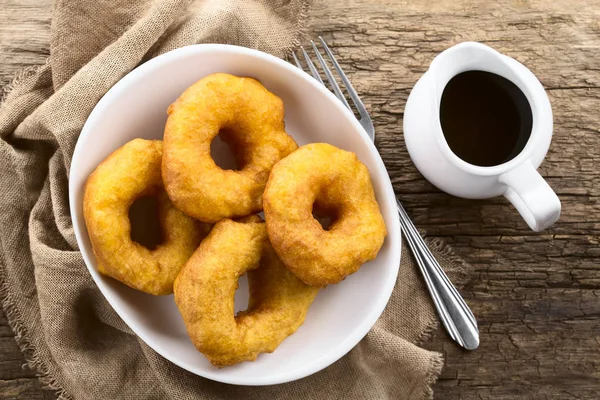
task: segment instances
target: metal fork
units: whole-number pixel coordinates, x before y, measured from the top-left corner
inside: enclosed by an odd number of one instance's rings
[[[467,350],[475,350],[479,345],[479,335],[477,323],[473,314],[457,290],[446,275],[420,235],[400,202],[396,199],[402,229],[407,239],[408,244],[418,265],[441,321],[452,339]],[[335,58],[332,52],[323,39],[318,37],[327,57],[337,72],[359,115],[358,121],[373,142],[375,138],[375,132],[373,123],[365,107]],[[311,45],[319,64],[338,99],[351,111],[353,111],[334,77],[318,47],[311,40]],[[320,74],[308,53],[301,47],[300,52],[310,73],[316,80],[325,85]],[[297,67],[306,72],[302,64],[293,51],[292,56]]]

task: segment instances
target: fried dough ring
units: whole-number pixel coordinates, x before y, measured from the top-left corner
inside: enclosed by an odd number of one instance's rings
[[[284,112],[282,100],[267,90],[255,79],[238,77],[221,72],[201,79],[186,90],[168,109],[168,118],[164,134],[164,154],[162,168],[165,186],[170,198],[179,209],[202,221],[213,223],[225,218],[240,217],[262,210],[262,194],[270,171],[274,164],[297,148],[297,144],[284,130]],[[228,144],[237,162],[239,170],[224,170],[217,166],[211,156],[210,143],[218,135]]]
[[[265,216],[268,234],[273,247],[285,265],[306,284],[321,287],[339,282],[356,271],[366,262],[376,257],[387,233],[385,224],[375,197],[368,169],[354,154],[323,143],[316,143],[303,146],[279,162],[272,170],[263,196]],[[332,223],[326,231],[313,216],[313,210],[332,216]]]
[[[284,339],[295,332],[304,322],[308,308],[316,296],[318,289],[306,285],[285,268],[269,244],[264,222],[257,216],[251,216],[239,221],[225,219],[216,224],[211,232],[183,268],[174,285],[175,301],[180,311],[193,344],[215,366],[222,367],[256,359],[259,353],[274,351]],[[247,272],[250,296],[248,310],[234,315],[234,295],[238,285],[238,279]]]
[[[196,249],[202,238],[208,232],[208,226],[198,222],[176,209],[164,190],[161,177],[162,142],[157,140],[134,139],[117,150],[104,160],[89,177],[86,183],[83,206],[84,216],[93,250],[98,262],[98,272],[118,280],[132,288],[156,295],[164,295],[172,293],[174,280],[182,267]],[[152,195],[157,196],[159,219],[163,235],[163,242],[152,251],[131,239],[131,225],[128,214],[130,207],[137,198]]]

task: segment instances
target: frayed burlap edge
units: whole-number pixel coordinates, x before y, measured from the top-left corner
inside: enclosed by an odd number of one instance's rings
[[[27,367],[36,373],[36,376],[44,389],[54,391],[57,395],[59,400],[71,400],[71,398],[60,384],[56,378],[51,375],[48,366],[42,362],[37,350],[33,345],[28,332],[24,325],[23,318],[16,307],[6,279],[5,262],[3,257],[4,251],[2,247],[2,252],[0,256],[0,300],[9,325],[15,334],[15,340],[24,356]],[[18,71],[14,76],[12,80],[7,83],[1,82],[2,86],[0,89],[0,107],[2,107],[9,93],[28,79],[34,76],[44,67],[49,63],[50,58],[48,57],[44,64],[24,68]],[[0,245],[3,246],[2,240]]]
[[[424,398],[433,399],[434,395],[433,387],[440,375],[444,366],[444,356],[440,353],[436,353],[433,359],[433,368],[429,372],[426,378],[427,383],[420,398]]]
[[[305,40],[307,36],[305,30],[306,26],[305,22],[308,18],[308,13],[309,13],[312,2],[308,1],[303,4],[301,9],[298,14],[297,22],[295,28],[296,33],[296,37],[291,42],[289,48],[285,49],[286,56],[301,45]]]
[[[44,389],[54,391],[57,395],[59,400],[71,400],[71,398],[60,384],[57,379],[50,374],[48,366],[42,362],[36,349],[32,344],[27,330],[24,325],[21,315],[15,305],[14,300],[6,282],[4,266],[4,259],[0,263],[0,301],[9,324],[15,335],[16,342],[24,356],[27,367],[36,373],[36,376]]]
[[[3,105],[8,95],[13,89],[21,84],[25,80],[33,76],[39,72],[42,68],[49,64],[49,56],[44,63],[45,64],[30,66],[26,67],[18,71],[14,74],[13,78],[8,81],[0,80],[0,107]]]

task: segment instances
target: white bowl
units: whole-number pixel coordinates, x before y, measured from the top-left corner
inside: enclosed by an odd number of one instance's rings
[[[87,120],[76,146],[70,172],[69,192],[71,213],[78,244],[90,273],[103,294],[118,314],[141,339],[162,356],[190,372],[220,382],[244,385],[265,385],[282,383],[302,378],[323,369],[339,359],[354,347],[369,331],[383,311],[390,297],[397,277],[400,259],[400,230],[393,189],[384,165],[376,149],[351,113],[325,88],[308,75],[283,60],[255,50],[228,45],[206,44],[181,48],[152,59],[125,76],[101,99]],[[284,101],[286,130],[301,145],[312,142],[326,142],[355,153],[369,169],[377,198],[388,229],[388,235],[378,257],[342,282],[322,290],[309,310],[305,323],[296,333],[285,340],[273,354],[261,354],[255,362],[247,362],[221,369],[212,366],[190,341],[172,296],[155,297],[136,291],[98,273],[82,212],[83,191],[86,178],[106,156],[133,138],[162,139],[167,107],[189,86],[202,77],[215,72],[223,72],[256,78]],[[247,284],[242,280],[236,295],[236,309],[244,309],[247,305]]]

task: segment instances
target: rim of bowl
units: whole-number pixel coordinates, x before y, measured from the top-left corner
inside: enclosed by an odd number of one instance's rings
[[[199,376],[216,381],[229,384],[253,386],[272,385],[294,381],[314,374],[336,362],[356,346],[366,335],[384,311],[394,289],[400,267],[401,247],[401,233],[399,219],[395,218],[391,221],[386,221],[388,232],[386,240],[390,240],[390,232],[397,232],[397,245],[391,244],[391,257],[398,266],[392,270],[392,276],[388,277],[368,317],[359,322],[357,327],[343,341],[322,356],[297,368],[263,378],[240,378],[199,370],[193,363],[183,362],[158,349],[154,340],[146,336],[143,330],[137,329],[124,310],[119,307],[103,283],[99,282],[99,273],[93,268],[89,254],[83,251],[81,235],[87,234],[87,227],[79,225],[78,220],[72,216],[78,215],[78,208],[75,202],[75,194],[78,189],[73,182],[74,168],[82,156],[80,142],[92,133],[92,127],[106,106],[133,82],[143,78],[145,73],[175,59],[194,53],[213,52],[237,53],[271,63],[291,74],[328,98],[351,122],[365,146],[373,153],[379,174],[385,177],[383,185],[383,200],[387,207],[394,209],[396,199],[387,170],[377,149],[355,117],[328,89],[302,70],[277,57],[260,51],[239,46],[223,44],[197,44],[179,48],[160,55],[146,62],[128,73],[109,89],[96,105],[86,121],[75,146],[69,176],[69,191],[70,209],[74,230],[81,254],[89,271],[98,287],[111,306],[136,335],[161,356],[178,366]]]

